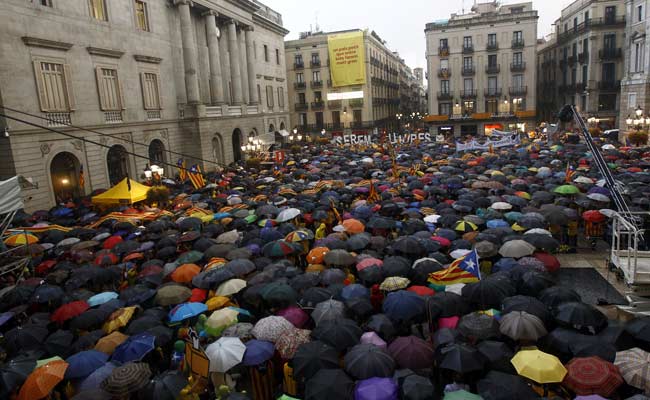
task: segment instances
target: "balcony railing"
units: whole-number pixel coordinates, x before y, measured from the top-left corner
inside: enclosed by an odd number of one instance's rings
[[[328,123],[324,124],[324,129],[329,130],[341,130],[344,128],[344,124],[340,122],[334,122],[332,123]]]
[[[615,81],[613,80],[607,80],[603,81],[599,81],[598,84],[598,89],[602,91],[618,91],[620,87],[620,80]]]
[[[513,39],[512,41],[511,48],[514,49],[519,49],[525,47],[525,43],[523,39]]]
[[[471,90],[465,90],[461,91],[460,96],[464,99],[469,98],[473,98],[477,97],[477,90],[475,89]]]
[[[510,87],[509,90],[509,94],[512,95],[523,95],[527,94],[527,86],[518,86],[514,87]]]
[[[375,122],[373,121],[354,121],[350,123],[350,128],[355,129],[370,129],[375,127]]]
[[[542,63],[542,67],[555,67],[556,63],[556,59],[552,58],[553,59],[548,59],[543,61]]]
[[[500,97],[502,94],[502,89],[500,88],[488,88],[484,90],[484,96],[487,97]]]
[[[364,100],[362,99],[356,99],[354,100],[350,100],[348,101],[348,105],[352,108],[363,108],[364,104]]]
[[[294,69],[304,69],[304,62],[294,62]]]
[[[496,65],[487,65],[485,69],[485,72],[489,74],[495,74],[500,72],[500,65],[498,64],[494,64]]]
[[[620,16],[603,18],[592,18],[585,21],[579,24],[572,29],[566,31],[559,34],[557,41],[559,45],[569,40],[573,37],[578,35],[588,30],[593,28],[614,26],[618,25],[623,26],[626,20],[624,15]]]
[[[309,104],[307,103],[296,103],[295,106],[295,110],[298,111],[307,111],[309,108]]]
[[[447,68],[440,68],[438,71],[438,76],[439,78],[448,79],[450,76],[451,78],[451,71]]]
[[[306,87],[306,82],[295,82],[294,84],[294,88],[297,90],[304,90]]]
[[[463,66],[462,70],[461,72],[462,76],[471,76],[475,74],[475,70],[474,66]]]
[[[510,70],[513,72],[519,72],[524,71],[526,67],[526,63],[524,62],[512,62],[510,66]]]
[[[323,86],[323,81],[321,80],[317,81],[311,81],[311,85],[310,83],[311,88],[322,88]]]
[[[312,59],[311,61],[310,59],[310,66],[313,67],[319,67],[321,66],[321,62],[320,59],[315,59],[317,60]]]
[[[440,91],[438,92],[437,93],[437,99],[440,100],[450,100],[453,98],[453,94],[451,92],[447,91]]]
[[[622,49],[620,48],[605,48],[599,50],[599,58],[602,60],[611,60],[618,59],[622,57]]]
[[[315,101],[311,103],[311,109],[314,110],[320,110],[324,109],[324,102],[322,101]]]
[[[499,48],[498,43],[494,42],[488,42],[486,46],[486,51],[497,51]]]
[[[465,54],[469,54],[474,53],[474,48],[473,44],[464,44],[462,49],[462,53]]]
[[[444,57],[448,57],[449,55],[449,47],[447,46],[443,46],[445,47],[439,47],[439,56]]]
[[[340,100],[336,100],[332,101],[328,101],[328,108],[332,110],[337,110],[342,108],[342,101]]]
[[[587,52],[583,52],[578,54],[578,61],[583,64],[588,63],[589,59],[589,53]]]

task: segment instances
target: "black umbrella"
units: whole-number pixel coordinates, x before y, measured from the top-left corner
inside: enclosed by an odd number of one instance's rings
[[[97,330],[94,330],[80,337],[71,347],[71,353],[76,353],[81,351],[93,349],[97,341],[105,335],[104,331],[100,329]]]
[[[379,335],[383,339],[388,342],[395,336],[396,331],[392,321],[386,315],[382,314],[373,314],[364,325],[365,329],[373,331]]]
[[[486,340],[477,344],[477,349],[486,360],[490,368],[496,370],[509,373],[517,373],[510,361],[514,355],[514,352],[506,343],[498,341]]]
[[[307,380],[316,374],[320,370],[339,367],[339,359],[338,352],[334,348],[323,342],[319,341],[312,341],[299,346],[292,360],[293,364],[294,373],[297,377],[301,377]]]
[[[505,314],[514,311],[523,311],[536,316],[542,320],[547,327],[553,320],[553,318],[546,305],[534,297],[519,295],[505,298],[502,304],[502,313]]]
[[[395,251],[410,257],[417,256],[421,256],[427,253],[424,248],[420,243],[420,241],[413,237],[408,236],[398,238],[391,246]]]
[[[463,336],[475,340],[482,340],[490,338],[494,338],[499,336],[499,324],[494,318],[486,314],[477,312],[473,312],[462,316],[458,322],[457,329]]]
[[[235,277],[235,273],[231,270],[227,268],[214,268],[200,273],[192,278],[192,284],[197,287],[203,289],[208,289],[212,287],[215,287],[224,282]]]
[[[384,275],[381,267],[374,265],[362,270],[358,272],[359,277],[363,283],[367,286],[372,286],[372,285],[381,283],[384,279]]]
[[[375,311],[373,306],[369,299],[364,297],[354,297],[356,298],[351,298],[345,301],[345,305],[348,310],[356,317],[364,319],[371,316]]]
[[[5,310],[11,308],[15,306],[28,303],[32,295],[35,290],[35,287],[27,285],[18,285],[13,288],[2,296],[0,303],[0,309]]]
[[[465,299],[459,295],[451,292],[442,292],[426,299],[426,306],[429,319],[436,320],[434,319],[456,316],[460,316],[466,314],[469,310],[470,307]]]
[[[625,330],[631,335],[632,335],[637,342],[639,347],[647,351],[650,351],[650,317],[639,317],[641,318],[636,318],[628,322],[625,326]]]
[[[454,343],[443,347],[440,351],[438,366],[440,368],[454,371],[460,373],[464,373],[483,370],[484,360],[476,348],[460,343]]]
[[[36,365],[37,358],[31,355],[23,354],[12,359],[1,365],[0,366],[0,394],[4,398],[9,398],[9,395],[14,389],[22,384],[34,369]]]
[[[306,382],[305,400],[328,400],[335,399],[340,400],[353,399],[354,382],[350,378],[342,369],[321,369]]]
[[[144,400],[174,400],[178,398],[182,389],[188,384],[188,379],[183,375],[181,371],[166,371],[161,374],[151,379],[147,385],[138,392],[138,398]]]
[[[537,271],[529,271],[524,273],[518,286],[518,291],[522,294],[533,296],[535,296],[542,292],[543,290],[555,285],[554,281],[549,274]]]
[[[329,344],[338,350],[341,351],[353,346],[359,342],[359,339],[363,332],[356,323],[352,320],[344,318],[337,318],[337,319],[322,321],[312,332],[312,336],[317,339]]]
[[[581,298],[579,294],[572,289],[564,286],[554,286],[546,289],[539,293],[538,297],[541,302],[545,304],[548,308],[555,308],[564,303],[576,302],[580,302]]]
[[[44,343],[44,349],[50,357],[59,356],[66,359],[69,354],[70,356],[70,347],[74,339],[74,335],[69,330],[65,330],[59,329],[53,333],[48,336]]]
[[[422,376],[412,374],[406,377],[401,386],[401,398],[404,400],[428,400],[434,398],[434,387],[430,380]]]
[[[581,332],[594,335],[607,326],[607,317],[594,307],[583,303],[573,302],[571,303],[565,303],[558,306],[555,316],[557,322],[564,326],[569,327]]]
[[[9,353],[14,354],[28,350],[34,350],[39,348],[47,336],[49,332],[47,328],[43,326],[32,324],[21,326],[19,326],[8,331],[4,334],[5,343],[5,347]]]
[[[478,391],[481,397],[485,400],[502,400],[519,399],[524,400],[541,398],[526,382],[522,377],[508,374],[496,371],[490,371],[485,377],[478,382]]]
[[[34,303],[41,303],[39,304],[47,303],[53,301],[59,300],[64,297],[65,293],[60,287],[55,285],[44,284],[37,287],[34,291],[30,300]]]
[[[307,307],[311,308],[316,306],[319,303],[327,300],[332,298],[332,293],[328,290],[324,288],[320,287],[314,287],[306,289],[299,302],[303,307]]]
[[[493,308],[498,309],[505,298],[512,296],[516,293],[516,290],[509,281],[504,278],[493,275],[479,281],[479,282],[466,285],[462,289],[462,297],[466,299],[477,306],[481,309],[486,309]]]
[[[70,328],[74,329],[83,330],[89,330],[100,327],[108,317],[112,313],[101,309],[89,309],[83,313],[78,316],[73,318],[70,323]]]
[[[393,374],[395,367],[395,362],[387,351],[372,344],[360,344],[351,348],[346,354],[344,358],[344,363],[346,372],[356,379],[361,380],[373,377],[389,377]]]

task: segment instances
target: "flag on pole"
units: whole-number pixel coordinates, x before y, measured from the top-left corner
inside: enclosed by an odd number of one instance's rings
[[[374,184],[373,180],[371,180],[370,183],[370,187],[368,195],[367,202],[371,204],[381,201],[381,197],[377,191]]]
[[[331,197],[329,198],[330,206],[332,209],[333,213],[334,213],[337,220],[338,224],[341,224],[343,220],[340,214],[336,208],[334,202],[332,198]]]
[[[85,185],[85,180],[83,164],[81,164],[80,167],[78,180],[78,184],[82,191],[82,193]]]
[[[186,167],[186,161],[183,159],[179,159],[177,163],[177,164],[179,171],[179,179],[183,182],[188,179],[188,175]]]
[[[443,270],[431,273],[428,278],[428,282],[438,285],[448,285],[460,283],[473,283],[477,282],[481,279],[479,267],[478,255],[475,249],[473,251],[462,257],[457,259],[451,263],[449,267]]]
[[[205,181],[203,177],[203,175],[199,166],[195,164],[190,169],[188,173],[190,181],[196,190],[205,186]]]
[[[565,172],[565,183],[571,183],[572,179],[575,173],[575,169],[567,162],[567,166]]]

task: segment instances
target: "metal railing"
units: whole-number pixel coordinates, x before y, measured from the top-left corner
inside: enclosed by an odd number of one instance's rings
[[[462,53],[465,54],[469,54],[474,53],[474,48],[473,44],[464,44],[462,49]]]
[[[311,85],[310,83],[311,88],[322,88],[323,86],[323,81],[321,80],[317,81],[311,81]]]
[[[488,42],[486,46],[486,51],[497,51],[499,48],[498,43],[496,42]]]
[[[460,97],[463,98],[473,98],[477,97],[477,90],[475,89],[471,89],[473,90],[462,90],[460,93]]]
[[[295,110],[298,111],[307,111],[309,108],[309,104],[307,103],[295,103]]]
[[[523,39],[513,39],[511,44],[511,48],[514,49],[519,49],[525,47],[525,43]]]
[[[475,70],[474,66],[463,66],[461,73],[462,76],[470,76],[475,74]]]
[[[451,92],[447,91],[440,91],[438,92],[437,93],[437,99],[440,100],[451,100],[453,96],[453,95]]]
[[[622,49],[620,48],[604,48],[599,50],[599,58],[602,60],[610,60],[622,58]]]
[[[512,62],[510,66],[510,70],[513,72],[520,72],[525,70],[526,68],[526,63],[524,62]]]
[[[493,74],[501,72],[500,71],[500,64],[496,64],[494,65],[487,65],[485,69],[485,72],[489,74]]]
[[[487,97],[500,97],[502,94],[502,89],[500,88],[488,88],[484,90],[484,96]]]
[[[306,87],[306,82],[295,82],[294,84],[294,88],[298,90],[305,89]]]
[[[513,87],[510,87],[509,90],[509,94],[512,95],[523,95],[527,94],[527,86],[518,86]]]

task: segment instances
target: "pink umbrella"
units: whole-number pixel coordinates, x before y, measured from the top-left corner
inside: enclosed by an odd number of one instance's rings
[[[365,332],[361,337],[360,342],[366,344],[372,344],[383,349],[387,349],[387,343],[373,331],[368,331],[370,332]]]
[[[366,268],[373,266],[379,266],[379,267],[383,266],[383,261],[379,259],[375,258],[365,258],[357,263],[356,267],[358,271],[361,271]]]
[[[296,306],[290,306],[278,311],[277,315],[283,317],[293,324],[297,328],[303,328],[309,320],[309,315],[300,308]]]
[[[443,237],[437,236],[433,236],[431,239],[438,242],[441,246],[445,247],[449,247],[451,245],[451,241]]]

